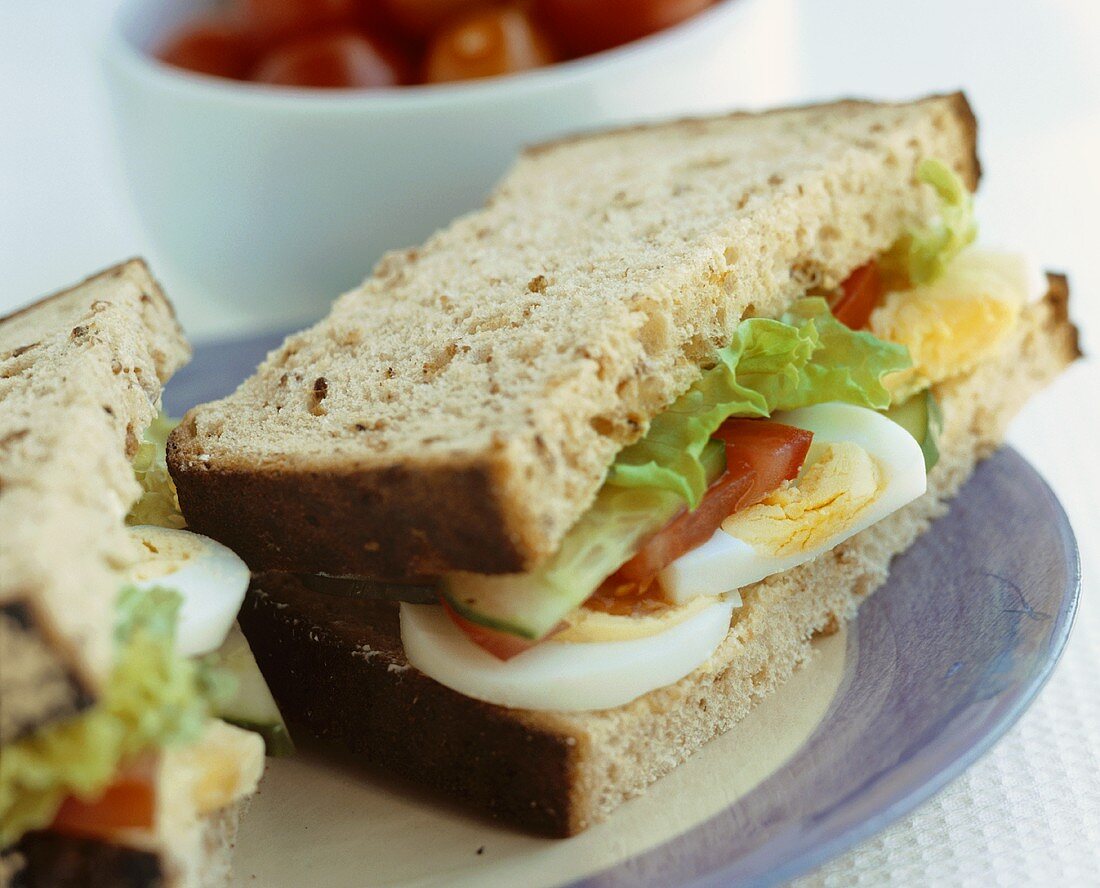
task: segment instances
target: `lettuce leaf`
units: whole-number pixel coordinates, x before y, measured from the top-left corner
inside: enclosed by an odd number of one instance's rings
[[[174,641],[181,598],[175,591],[158,587],[145,591],[128,585],[120,591],[116,629],[116,659],[100,700],[93,707],[71,719],[47,727],[4,747],[0,762],[0,848],[10,844],[28,830],[48,826],[62,800],[70,793],[91,801],[112,781],[121,763],[147,750],[195,741],[210,713],[211,699],[224,691],[220,680],[201,662],[182,658],[174,653]]]
[[[729,345],[717,351],[716,362],[685,394],[653,419],[645,437],[621,451],[607,477],[608,484],[629,487],[654,487],[675,491],[694,509],[699,503],[706,488],[705,472],[699,457],[714,431],[730,416],[767,417],[770,413],[831,401],[841,401],[880,410],[890,406],[890,394],[881,381],[885,375],[911,366],[906,347],[879,340],[870,333],[852,331],[833,317],[824,299],[816,297],[799,300],[780,320],[753,318],[740,322]]]
[[[976,239],[978,231],[973,209],[973,197],[956,173],[940,160],[928,158],[922,161],[917,171],[917,179],[934,187],[941,202],[939,215],[927,225],[911,230],[897,242],[879,263],[886,273],[907,280],[910,285],[929,283],[942,275],[947,266],[962,250]]]
[[[186,524],[179,507],[175,487],[167,468],[166,459],[166,439],[179,422],[161,412],[146,430],[133,463],[135,475],[142,488],[142,495],[132,507],[126,520],[129,525],[151,524],[181,530]]]

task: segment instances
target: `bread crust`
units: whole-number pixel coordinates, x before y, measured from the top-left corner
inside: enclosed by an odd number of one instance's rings
[[[949,104],[952,114],[961,130],[967,134],[966,139],[972,149],[964,169],[959,172],[970,191],[976,191],[980,181],[982,171],[977,146],[978,126],[976,116],[964,92],[956,91],[951,93],[935,94],[924,97],[921,101],[945,100]],[[612,135],[636,132],[660,130],[664,128],[687,126],[709,118],[687,117],[666,121],[633,124],[599,132],[600,135]],[[595,132],[578,132],[530,146],[525,149],[525,154],[536,156],[561,146],[591,138]],[[733,120],[822,107],[814,102],[801,105],[786,106],[758,111],[736,111],[720,116],[721,119]],[[851,97],[830,102],[829,106],[837,109],[876,106],[881,106],[885,103],[866,99]]]
[[[381,470],[359,471],[351,467],[331,471],[257,470],[248,465],[206,464],[187,458],[194,445],[193,430],[185,420],[168,441],[168,454],[181,506],[191,530],[214,537],[236,551],[250,566],[294,571],[410,580],[438,574],[452,564],[468,562],[474,557],[485,573],[507,573],[521,569],[525,555],[505,516],[491,462],[483,461],[427,467],[392,466]],[[446,513],[434,507],[441,499],[456,505]],[[263,509],[241,508],[244,503],[263,503]],[[295,529],[289,539],[278,531],[289,526]]]
[[[239,620],[285,716],[312,733],[345,745],[370,763],[521,829],[552,836],[569,836],[589,827],[742,717],[810,655],[813,636],[835,630],[886,577],[889,560],[923,533],[970,474],[976,462],[997,448],[1010,418],[1025,401],[1079,355],[1077,332],[1068,318],[1067,279],[1052,274],[1047,298],[1026,310],[1020,328],[1002,353],[966,376],[936,387],[945,417],[940,463],[929,476],[929,493],[815,561],[742,590],[746,605],[711,661],[673,687],[656,690],[627,706],[598,713],[553,713],[510,710],[472,700],[442,686],[410,667],[401,649],[396,606],[314,593],[295,576],[270,572],[256,576]]]

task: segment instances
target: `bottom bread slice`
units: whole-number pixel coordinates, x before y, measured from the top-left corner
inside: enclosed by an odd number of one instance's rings
[[[131,844],[57,833],[46,830],[29,833],[0,859],[0,886],[7,888],[224,888],[229,882],[231,859],[240,821],[250,801],[247,797],[202,818],[187,835],[146,845],[139,840]]]
[[[560,713],[513,710],[478,702],[447,689],[408,665],[401,647],[396,605],[323,595],[308,588],[296,576],[274,573],[257,575],[239,620],[284,714],[318,737],[335,739],[371,763],[521,828],[556,836],[572,835],[601,820],[740,719],[810,655],[812,638],[853,615],[860,601],[886,580],[890,558],[910,546],[946,506],[978,462],[1001,443],[1007,423],[1024,401],[1078,356],[1077,337],[1067,313],[1068,291],[1064,278],[1051,276],[1048,296],[1026,309],[1016,332],[1000,354],[966,376],[940,384],[935,391],[945,414],[939,462],[929,476],[929,492],[903,509],[812,562],[748,587],[727,637],[707,662],[677,684],[651,692],[623,707],[598,712]]]

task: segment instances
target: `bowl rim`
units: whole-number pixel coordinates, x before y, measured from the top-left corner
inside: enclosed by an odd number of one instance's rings
[[[139,7],[151,0],[125,0],[114,10],[101,53],[104,62],[116,71],[147,80],[164,90],[197,98],[275,108],[279,110],[340,111],[367,109],[381,111],[430,110],[444,106],[471,105],[495,102],[506,96],[513,98],[530,97],[568,85],[583,84],[589,80],[649,63],[690,43],[770,0],[721,0],[680,23],[618,47],[528,71],[477,80],[439,84],[420,84],[372,90],[360,89],[345,90],[271,86],[209,75],[178,68],[162,61],[135,44],[129,37],[127,24]]]

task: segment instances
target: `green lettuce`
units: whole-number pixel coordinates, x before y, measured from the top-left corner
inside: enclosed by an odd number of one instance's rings
[[[753,318],[740,322],[729,344],[717,352],[716,361],[688,391],[653,419],[645,437],[621,451],[607,477],[608,484],[630,487],[656,487],[676,492],[694,509],[706,490],[706,476],[700,457],[713,432],[730,416],[766,417],[775,412],[831,401],[841,401],[880,410],[890,406],[890,392],[881,384],[885,375],[911,366],[906,347],[879,340],[870,333],[852,331],[833,317],[824,299],[816,297],[799,300],[780,320]]]
[[[145,591],[126,585],[119,595],[116,631],[116,658],[102,695],[92,708],[69,720],[48,726],[4,748],[0,757],[0,848],[10,844],[28,830],[47,826],[66,795],[92,800],[111,782],[123,762],[147,750],[195,741],[210,713],[212,701],[227,692],[223,680],[204,663],[175,655],[174,642],[181,597],[173,590],[158,587]]]
[[[900,239],[883,258],[881,266],[885,272],[905,279],[912,285],[929,283],[941,276],[948,265],[962,250],[976,239],[978,230],[974,215],[972,195],[955,172],[943,162],[936,159],[925,159],[917,169],[917,179],[934,187],[941,202],[938,217],[928,224],[910,231]]]
[[[142,495],[132,508],[126,520],[129,525],[151,524],[180,530],[187,525],[179,508],[175,487],[166,465],[166,444],[168,436],[179,422],[161,412],[146,430],[133,463],[135,475],[142,488]]]

